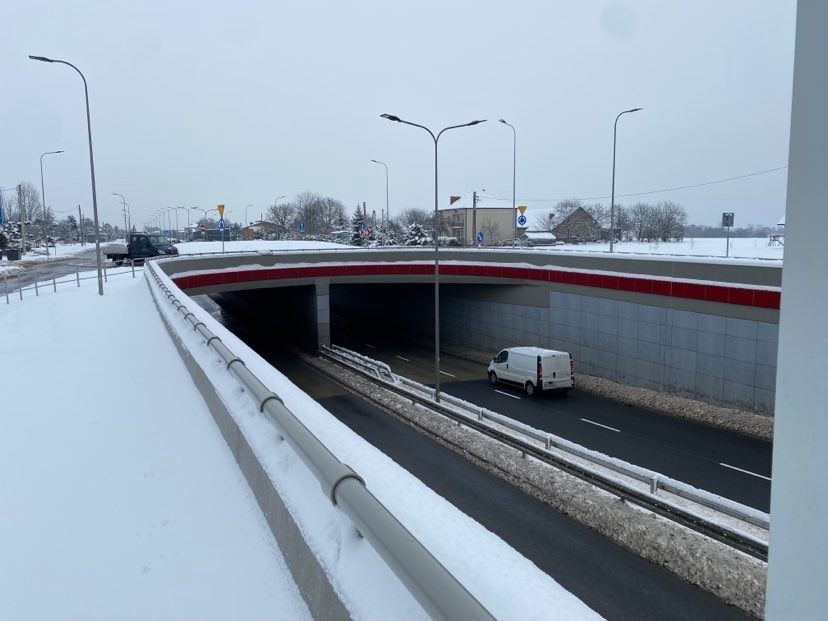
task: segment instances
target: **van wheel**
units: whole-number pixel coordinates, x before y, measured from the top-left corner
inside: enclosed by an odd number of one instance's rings
[[[525,389],[527,396],[531,397],[534,395],[535,391],[535,387],[533,383],[528,381],[525,385]]]
[[[496,385],[498,380],[497,381],[497,376],[495,372],[491,371],[488,376],[489,380],[492,385]]]

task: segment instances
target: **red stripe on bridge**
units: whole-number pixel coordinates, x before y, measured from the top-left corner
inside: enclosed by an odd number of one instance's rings
[[[484,265],[445,264],[440,266],[440,274],[446,276],[465,276],[540,281],[700,300],[774,309],[780,309],[781,291],[711,284],[665,280],[638,276],[621,276],[543,268],[532,268]],[[435,265],[426,263],[386,264],[362,264],[329,265],[209,272],[172,279],[183,290],[202,287],[288,279],[331,278],[347,276],[433,275]]]

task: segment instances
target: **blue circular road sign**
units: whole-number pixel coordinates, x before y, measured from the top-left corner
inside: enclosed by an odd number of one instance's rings
[[[525,215],[521,214],[518,218],[517,221],[519,226],[525,226],[527,222],[527,219]]]

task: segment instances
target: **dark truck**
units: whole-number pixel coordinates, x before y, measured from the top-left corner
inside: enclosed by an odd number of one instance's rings
[[[178,255],[178,250],[166,236],[157,234],[130,233],[128,245],[116,244],[105,247],[102,251],[106,258],[119,266],[128,261],[142,261],[147,258],[163,255]]]

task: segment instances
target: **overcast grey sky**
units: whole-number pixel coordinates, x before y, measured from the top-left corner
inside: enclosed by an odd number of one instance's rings
[[[67,153],[45,158],[47,202],[57,211],[91,205],[82,84],[70,67],[27,60],[28,53],[65,59],[79,66],[89,82],[100,216],[117,223],[121,212],[114,191],[125,194],[138,226],[159,206],[227,204],[232,220],[243,220],[246,203],[252,220],[279,196],[310,190],[340,198],[350,211],[362,200],[378,212],[385,202],[384,170],[369,159],[385,160],[390,166],[392,216],[407,207],[433,207],[433,146],[425,132],[378,118],[384,111],[435,128],[485,117],[489,123],[446,133],[440,143],[440,199],[485,188],[491,197],[512,197],[512,133],[496,119],[512,121],[518,132],[517,194],[534,210],[552,205],[528,199],[609,195],[611,177],[612,123],[618,111],[639,105],[646,110],[620,119],[616,194],[698,183],[787,165],[795,9],[795,0],[706,0],[395,2],[224,2],[4,1],[0,53],[3,83],[0,104],[0,187],[27,180],[39,185],[39,155],[60,148]],[[736,212],[736,224],[775,223],[785,210],[785,170],[739,181],[646,197],[651,201],[673,199],[686,205],[692,222],[713,224],[724,210]]]

